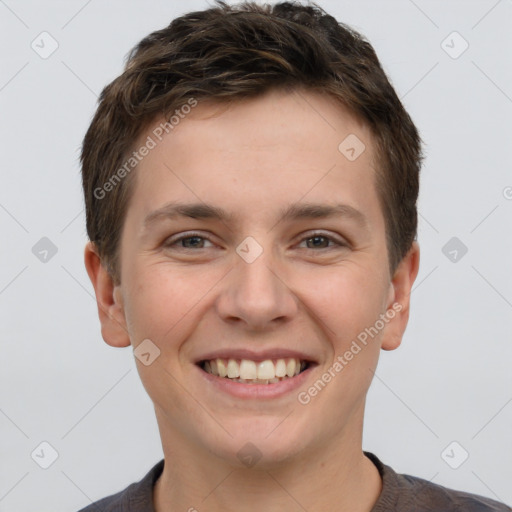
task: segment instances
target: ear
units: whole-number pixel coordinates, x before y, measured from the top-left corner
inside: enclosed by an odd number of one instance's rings
[[[125,347],[130,345],[130,340],[127,329],[121,290],[120,285],[115,286],[111,276],[102,264],[95,245],[93,242],[88,242],[85,247],[84,256],[84,260],[86,269],[95,291],[102,336],[105,342],[114,347]]]
[[[418,273],[419,267],[420,252],[418,243],[414,241],[409,251],[399,264],[391,281],[387,307],[389,317],[394,310],[395,314],[386,326],[383,336],[381,348],[384,350],[393,350],[399,347],[409,319],[410,301],[411,290]]]

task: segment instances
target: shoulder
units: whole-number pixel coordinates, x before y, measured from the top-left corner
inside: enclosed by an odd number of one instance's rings
[[[110,512],[127,510],[126,507],[126,494],[129,490],[130,485],[128,488],[113,495],[104,498],[89,505],[81,509],[77,512]]]
[[[511,508],[504,504],[492,499],[475,494],[465,492],[447,488],[441,485],[416,477],[409,475],[402,474],[397,475],[403,489],[407,490],[409,495],[403,502],[414,504],[416,510],[438,510],[458,512],[512,512]]]
[[[381,494],[372,512],[404,511],[427,512],[512,512],[512,508],[498,501],[478,495],[447,488],[424,479],[406,474],[398,474],[390,467],[384,464],[373,454],[365,452],[368,457],[376,465],[383,480],[383,486]]]
[[[162,459],[149,470],[149,471],[140,481],[132,483],[123,490],[92,503],[84,508],[81,509],[77,512],[154,512],[153,501],[153,488],[156,481],[162,473],[164,465],[164,460]]]

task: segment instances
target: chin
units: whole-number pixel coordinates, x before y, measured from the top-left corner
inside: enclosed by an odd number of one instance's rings
[[[280,417],[273,416],[250,418],[238,418],[232,422],[224,422],[223,426],[233,436],[223,435],[221,439],[212,440],[212,444],[209,451],[233,466],[268,470],[274,468],[294,459],[307,447],[309,437],[313,435],[311,428],[307,428],[307,432],[301,432],[297,424],[292,421],[293,413],[286,419],[286,414]],[[313,438],[309,440],[313,442]]]

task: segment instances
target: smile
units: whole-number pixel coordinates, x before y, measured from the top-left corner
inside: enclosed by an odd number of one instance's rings
[[[267,359],[262,361],[255,361],[247,359],[229,359],[217,358],[200,362],[199,366],[207,373],[214,376],[224,378],[230,381],[245,384],[275,384],[294,377],[298,375],[307,369],[309,365],[307,361],[294,358]]]

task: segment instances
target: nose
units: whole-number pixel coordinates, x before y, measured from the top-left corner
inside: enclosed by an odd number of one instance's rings
[[[265,251],[254,261],[249,263],[240,258],[224,280],[223,287],[216,304],[219,316],[226,322],[242,324],[246,329],[257,331],[274,328],[279,324],[287,323],[295,316],[298,310],[298,299],[286,282],[283,270],[277,266],[271,257]]]

